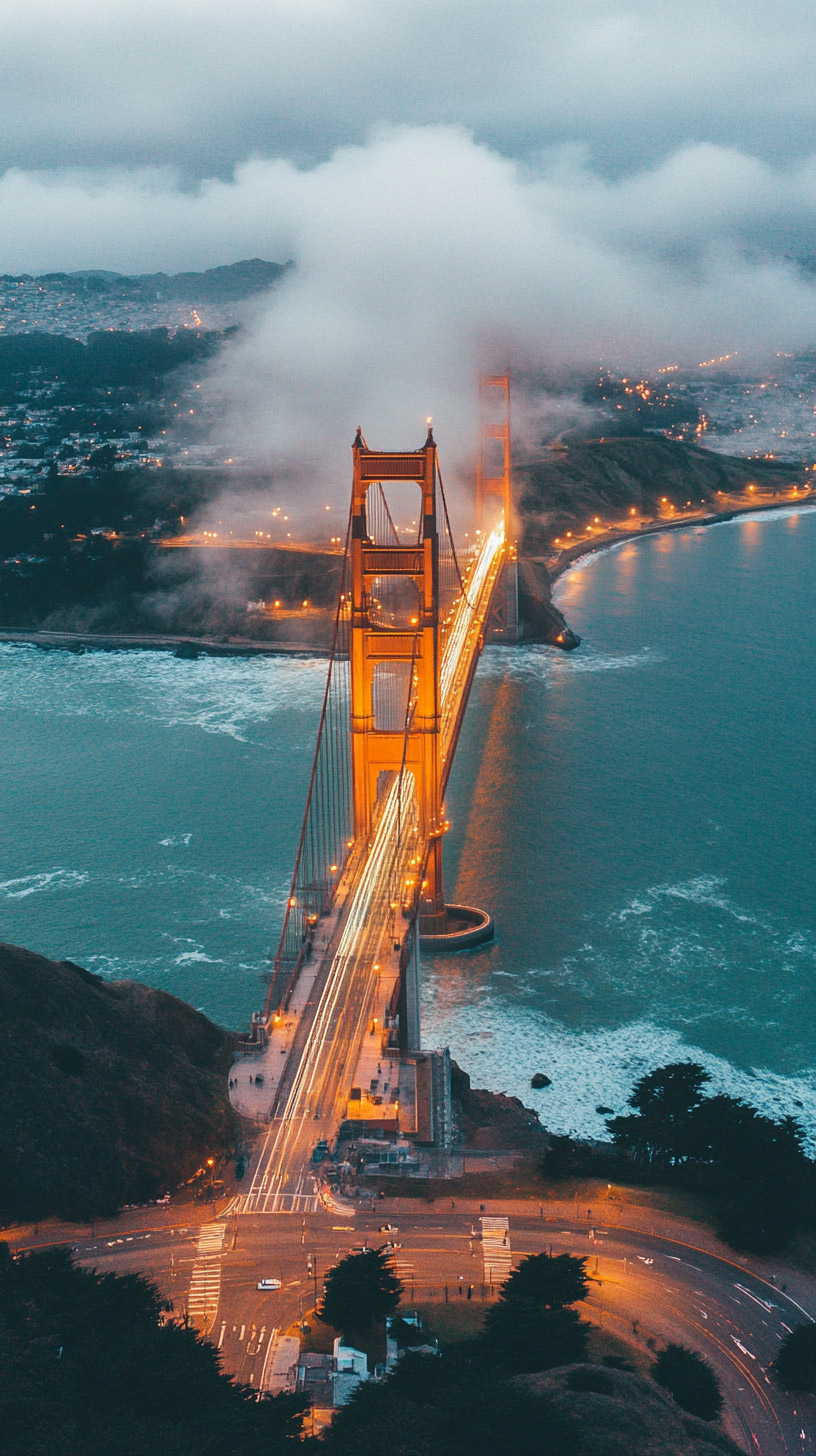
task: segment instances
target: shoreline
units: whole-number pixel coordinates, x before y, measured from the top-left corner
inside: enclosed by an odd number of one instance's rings
[[[547,572],[552,585],[579,560],[589,555],[598,554],[624,543],[660,533],[726,522],[748,515],[769,514],[785,510],[816,509],[816,497],[810,494],[801,501],[776,501],[737,506],[704,515],[655,522],[644,527],[627,531],[610,532],[607,536],[579,542],[567,552],[561,553],[553,565],[545,558]]]
[[[181,658],[193,660],[198,654],[221,657],[278,656],[327,659],[331,654],[327,646],[307,643],[265,642],[249,638],[231,638],[224,642],[212,637],[197,637],[190,635],[72,632],[49,629],[0,629],[0,644],[33,645],[44,649],[116,651],[121,650],[173,651]],[[744,516],[802,509],[816,509],[816,495],[810,494],[800,501],[778,500],[733,506],[703,515],[657,521],[636,529],[611,531],[604,536],[581,541],[556,557],[546,556],[530,558],[543,564],[551,588],[576,562],[626,543],[661,533],[727,522]]]
[[[281,655],[305,658],[329,658],[329,648],[315,645],[268,642],[261,642],[250,639],[233,638],[223,642],[213,638],[199,638],[188,635],[182,636],[136,634],[78,633],[49,630],[0,629],[0,642],[15,645],[34,645],[44,649],[84,649],[105,651],[128,650],[172,651],[182,659],[193,660],[198,654],[225,657],[268,655]]]

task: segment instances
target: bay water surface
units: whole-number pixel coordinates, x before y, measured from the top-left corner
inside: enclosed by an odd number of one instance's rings
[[[490,648],[480,664],[450,786],[446,869],[449,898],[490,909],[498,924],[495,943],[476,952],[424,961],[424,1041],[448,1046],[477,1084],[521,1095],[554,1131],[603,1135],[602,1104],[620,1110],[637,1075],[667,1061],[693,1057],[709,1067],[715,1087],[745,1097],[770,1114],[794,1113],[816,1139],[816,897],[814,891],[816,620],[816,512],[793,511],[657,535],[586,558],[560,580],[556,597],[583,645],[570,655],[537,644]],[[323,660],[271,658],[178,660],[163,652],[66,652],[0,644],[0,938],[116,978],[137,977],[181,996],[224,1024],[241,1029],[262,1002],[265,959],[278,934],[300,826],[326,669]],[[548,1073],[553,1086],[536,1093],[529,1086],[533,1071]]]

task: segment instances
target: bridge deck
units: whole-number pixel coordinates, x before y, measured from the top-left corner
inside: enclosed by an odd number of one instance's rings
[[[241,1198],[241,1212],[294,1212],[316,1203],[317,1185],[310,1159],[318,1139],[332,1140],[347,1111],[348,1096],[364,1043],[377,1016],[379,1030],[384,1026],[384,1009],[399,971],[400,941],[394,925],[393,899],[395,890],[416,874],[417,841],[404,832],[413,798],[413,779],[410,774],[393,779],[369,844],[356,846],[339,888],[332,914],[322,921],[283,1018],[283,1038],[271,1023],[270,1044],[261,1062],[243,1060],[234,1071],[238,1079],[236,1105],[240,1108],[246,1097],[245,1080],[262,1068],[264,1099],[272,1120],[253,1170],[249,1191]],[[463,592],[445,636],[440,677],[440,690],[445,778],[452,762],[493,595],[504,558],[504,535],[499,529],[486,538],[465,579]]]

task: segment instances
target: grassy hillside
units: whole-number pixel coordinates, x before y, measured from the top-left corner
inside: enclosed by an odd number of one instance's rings
[[[805,482],[804,473],[787,464],[726,456],[657,436],[635,437],[577,442],[534,463],[515,467],[516,491],[523,533],[521,547],[523,555],[536,555],[548,551],[554,536],[599,517],[606,522],[622,520],[634,507],[638,518],[657,516],[664,496],[680,511],[688,500],[699,510],[701,502],[715,503],[718,491],[730,496],[743,493],[748,485],[755,482],[761,495]]]
[[[227,1098],[227,1075],[233,1056],[234,1038],[177,998],[134,982],[109,983],[70,962],[58,963],[16,947],[0,944],[0,1220],[5,1223],[54,1215],[75,1219],[114,1210],[123,1204],[155,1198],[193,1175],[209,1155],[217,1156],[232,1141],[233,1117]]]

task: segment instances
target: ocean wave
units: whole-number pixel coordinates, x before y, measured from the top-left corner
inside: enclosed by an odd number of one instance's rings
[[[506,1008],[487,995],[478,1006],[464,1004],[439,1014],[432,993],[423,1005],[423,1036],[427,1045],[447,1045],[470,1074],[473,1085],[514,1095],[539,1112],[543,1124],[552,1132],[582,1138],[608,1138],[604,1117],[594,1110],[602,1104],[621,1114],[637,1078],[659,1066],[688,1059],[701,1063],[712,1076],[708,1091],[743,1098],[769,1117],[795,1116],[804,1128],[810,1152],[816,1151],[816,1072],[783,1075],[759,1065],[743,1069],[701,1047],[678,1031],[644,1018],[622,1026],[590,1030],[573,1030],[526,1008],[514,1008],[512,1037],[508,1036]],[[538,1093],[530,1088],[530,1077],[539,1070],[552,1078],[552,1086]]]
[[[0,644],[0,657],[6,669],[0,678],[0,702],[36,717],[87,717],[105,720],[129,718],[158,724],[167,729],[186,727],[244,742],[264,741],[263,730],[283,711],[318,715],[325,685],[326,661],[321,659],[251,658],[202,658],[184,662],[163,651],[92,652],[79,655],[57,649],[45,653],[33,645]]]
[[[0,894],[4,899],[17,900],[39,893],[58,890],[71,890],[80,888],[87,884],[90,878],[87,872],[58,868],[53,870],[36,873],[0,882]]]
[[[158,841],[159,845],[163,847],[188,847],[192,841],[193,837],[193,832],[187,832],[174,836],[169,836]]]

